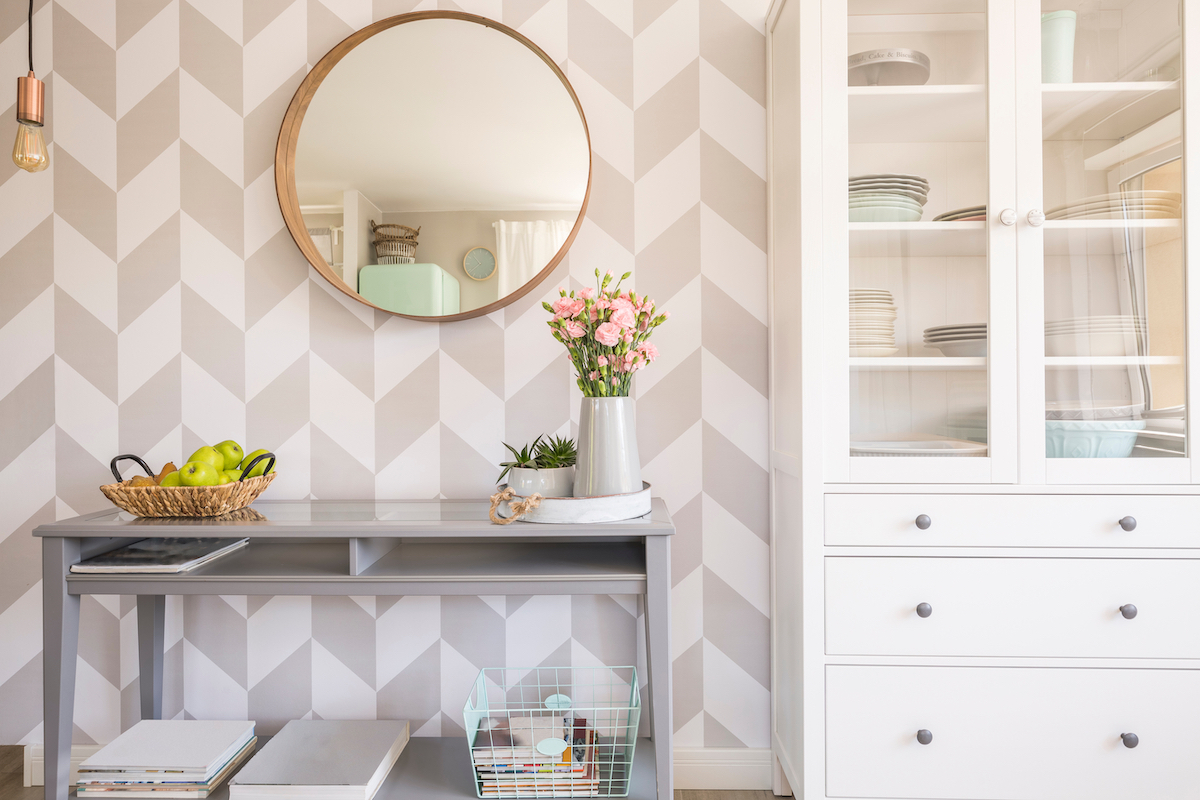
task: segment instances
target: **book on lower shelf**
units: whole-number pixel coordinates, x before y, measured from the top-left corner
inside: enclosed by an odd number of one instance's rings
[[[78,574],[134,573],[139,574],[175,574],[189,571],[248,545],[249,539],[209,538],[147,538],[71,565],[70,572]]]
[[[81,763],[78,774],[77,797],[174,799],[179,798],[206,798],[238,768],[253,753],[257,740],[254,734],[254,723],[247,721],[193,720],[142,720]]]
[[[479,793],[485,797],[507,797],[596,795],[600,788],[597,736],[583,717],[515,717],[496,720],[493,727],[477,732],[472,748],[472,756]]]
[[[401,720],[294,720],[285,725],[229,783],[230,800],[253,800],[261,798],[295,798],[299,800],[371,800],[386,778],[409,739],[409,722]]]

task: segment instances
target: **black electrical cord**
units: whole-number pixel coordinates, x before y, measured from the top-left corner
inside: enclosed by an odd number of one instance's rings
[[[33,63],[33,46],[32,23],[34,0],[30,0],[28,16],[28,49],[29,71],[31,74],[34,70]]]

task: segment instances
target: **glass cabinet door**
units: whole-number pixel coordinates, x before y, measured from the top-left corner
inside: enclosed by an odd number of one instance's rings
[[[1042,315],[1026,329],[1031,340],[1040,333],[1044,363],[1045,478],[1049,483],[1188,481],[1186,294],[1183,223],[1184,151],[1181,0],[1023,0],[1021,27],[1039,34],[1041,43],[1040,78],[1041,197],[1019,223],[1041,239]],[[1036,434],[1023,440],[1036,448]],[[1030,408],[1030,426],[1040,416]]]
[[[827,182],[831,238],[830,263],[848,263],[846,274],[832,270],[825,291],[831,307],[826,324],[842,328],[829,337],[839,351],[840,382],[847,385],[844,405],[830,410],[844,420],[831,471],[855,482],[980,482],[1015,479],[1014,436],[997,435],[1008,424],[997,417],[998,409],[1013,407],[1012,380],[999,380],[996,363],[1013,372],[1015,341],[1015,231],[995,223],[988,209],[998,192],[1014,197],[1015,173],[1011,160],[996,153],[1012,153],[1012,116],[1001,113],[1012,100],[1011,75],[998,90],[991,76],[1010,67],[1007,57],[993,63],[989,53],[1012,50],[1012,31],[995,30],[996,19],[1013,18],[1010,0],[848,0],[839,6],[845,20],[845,70],[824,84],[845,103],[844,160],[830,160]]]

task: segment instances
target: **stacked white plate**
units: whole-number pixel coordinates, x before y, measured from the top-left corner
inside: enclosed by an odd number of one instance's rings
[[[1054,357],[1129,356],[1138,354],[1138,338],[1146,334],[1146,321],[1130,315],[1107,315],[1076,318],[1045,322],[1045,355]]]
[[[962,208],[946,212],[935,217],[932,221],[939,222],[962,221],[979,221],[986,220],[987,207],[986,204],[977,206]]]
[[[948,325],[931,327],[924,331],[925,347],[939,349],[947,357],[972,357],[987,356],[987,323],[968,324]]]
[[[923,214],[923,208],[928,201],[929,183],[925,178],[914,175],[881,173],[849,178],[849,222],[906,222],[919,221]]]
[[[893,297],[888,290],[869,288],[851,288],[849,294],[850,356],[871,357],[891,356],[896,353],[894,324],[897,315]]]
[[[1048,220],[1092,219],[1172,219],[1181,217],[1181,195],[1177,192],[1153,190],[1142,190],[1135,192],[1124,192],[1094,196],[1052,208],[1045,213]]]

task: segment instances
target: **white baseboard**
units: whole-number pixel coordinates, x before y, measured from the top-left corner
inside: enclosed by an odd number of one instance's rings
[[[772,750],[764,748],[676,748],[674,754],[674,780],[676,789],[703,790],[731,790],[772,789]],[[26,787],[44,785],[44,746],[40,743],[24,746],[24,783]],[[97,745],[73,745],[71,753],[71,784],[75,782],[79,764],[101,748]]]
[[[770,790],[772,786],[773,755],[769,748],[676,748],[674,752],[674,781],[676,789],[697,790]]]
[[[25,787],[38,786],[44,786],[44,746],[41,742],[24,746],[24,757],[23,782]],[[77,745],[72,745],[70,783],[75,784],[77,777],[77,771],[80,763],[100,750],[100,745]]]

